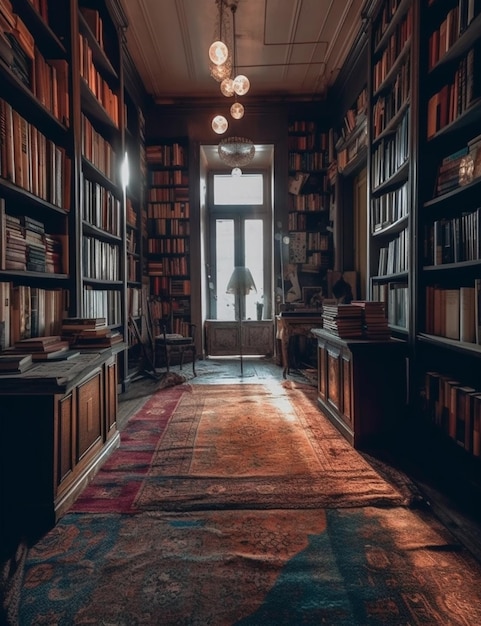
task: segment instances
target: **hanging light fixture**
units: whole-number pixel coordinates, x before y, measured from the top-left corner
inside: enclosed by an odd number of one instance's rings
[[[216,115],[213,119],[211,124],[213,129],[215,133],[219,134],[223,134],[227,130],[228,126],[228,122],[226,118],[224,116],[220,115]]]
[[[220,82],[231,75],[232,71],[232,59],[228,49],[231,47],[229,39],[229,26],[227,17],[224,13],[224,5],[227,0],[216,0],[219,10],[214,38],[219,37],[211,45],[209,49],[209,62],[210,74],[216,81]]]
[[[236,44],[236,38],[235,17],[237,6],[234,2],[231,6],[233,25],[233,66],[234,71],[233,88],[235,93],[240,96],[246,95],[250,88],[250,81],[245,75],[241,74],[237,75]]]
[[[218,153],[221,160],[228,165],[233,168],[231,175],[241,175],[241,171],[240,168],[251,162],[255,155],[255,146],[251,140],[243,137],[237,137],[226,137],[219,142],[218,149]]]
[[[235,119],[241,119],[244,115],[244,107],[242,104],[238,102],[234,102],[231,107],[230,110],[231,116]]]
[[[228,77],[223,80],[220,85],[220,89],[222,94],[227,97],[231,97],[235,94],[234,89],[233,82],[232,78]]]

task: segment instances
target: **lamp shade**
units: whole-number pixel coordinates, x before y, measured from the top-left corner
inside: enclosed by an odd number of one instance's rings
[[[217,40],[210,45],[209,52],[209,58],[215,65],[219,65],[224,64],[228,57],[228,49],[225,43],[219,40]]]
[[[241,266],[236,266],[234,269],[227,286],[225,293],[239,295],[247,295],[252,290],[257,291],[254,280],[250,271],[248,268]]]

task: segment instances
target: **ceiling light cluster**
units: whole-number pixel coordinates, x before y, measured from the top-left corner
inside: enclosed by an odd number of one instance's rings
[[[234,97],[235,101],[230,108],[230,113],[233,119],[241,119],[244,115],[244,106],[237,101],[237,97],[245,95],[250,89],[250,80],[244,74],[237,74],[236,57],[236,44],[235,15],[237,8],[238,0],[234,0],[229,6],[226,0],[215,0],[219,8],[218,27],[214,36],[215,40],[211,45],[209,49],[210,73],[215,80],[220,83],[220,91],[226,98]],[[212,121],[212,129],[218,134],[224,134],[230,124],[224,115],[216,115]],[[230,26],[227,14],[223,9],[229,7],[232,15],[232,38],[231,38]]]

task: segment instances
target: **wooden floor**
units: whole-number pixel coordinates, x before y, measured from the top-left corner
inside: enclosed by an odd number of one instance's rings
[[[442,473],[428,471],[407,456],[395,450],[381,450],[379,454],[379,459],[405,474],[416,486],[421,496],[419,506],[430,507],[435,514],[451,531],[458,541],[467,547],[481,563],[481,497],[477,499],[477,494],[481,492],[478,485],[465,485],[459,489],[443,482]],[[196,365],[197,376],[193,377],[192,364],[184,364],[182,371],[175,365],[170,371],[181,376],[191,384],[245,384],[273,380],[282,380],[282,368],[273,360],[262,358],[258,359],[244,358],[242,376],[239,358],[232,359],[209,359],[198,361]],[[118,428],[121,432],[131,416],[142,407],[149,397],[165,384],[165,370],[159,370],[156,380],[149,375],[143,376],[131,383],[129,390],[119,396]],[[288,378],[317,386],[317,372],[311,369],[291,371]],[[369,451],[371,456],[376,451]]]

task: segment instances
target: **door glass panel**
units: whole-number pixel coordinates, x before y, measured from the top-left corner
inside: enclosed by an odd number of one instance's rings
[[[216,287],[216,296],[217,320],[231,321],[235,320],[235,299],[233,294],[226,294],[226,288],[234,268],[235,240],[234,220],[228,219],[216,219],[216,279],[215,283]]]
[[[263,221],[259,219],[246,219],[244,223],[244,243],[245,248],[244,252],[245,264],[252,274],[257,291],[252,291],[246,296],[245,307],[245,319],[257,320],[257,303],[263,304],[264,288],[264,253],[263,230]]]

